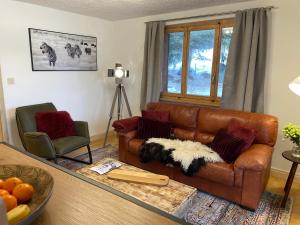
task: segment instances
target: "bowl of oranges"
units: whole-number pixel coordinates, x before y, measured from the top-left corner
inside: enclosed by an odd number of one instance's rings
[[[48,172],[40,168],[24,165],[0,165],[0,197],[3,200],[6,207],[8,219],[10,216],[17,217],[16,212],[21,213],[18,208],[20,208],[28,214],[23,214],[24,218],[20,219],[17,223],[13,222],[12,224],[23,225],[29,224],[35,220],[40,214],[51,196],[54,183],[53,178]],[[17,218],[12,218],[13,221]],[[24,209],[26,206],[26,210]]]

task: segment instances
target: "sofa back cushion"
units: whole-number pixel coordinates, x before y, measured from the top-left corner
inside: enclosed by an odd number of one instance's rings
[[[174,128],[173,131],[174,136],[176,139],[185,140],[189,140],[194,141],[196,131],[192,131],[184,129],[178,128]]]
[[[170,121],[172,124],[173,128],[180,128],[180,130],[174,130],[175,137],[182,139],[188,139],[190,140],[193,135],[196,141],[206,144],[211,142],[216,134],[221,129],[227,129],[229,123],[232,119],[236,119],[241,125],[256,131],[254,143],[259,144],[265,144],[273,147],[276,142],[278,129],[278,121],[276,117],[269,115],[238,111],[213,108],[208,108],[178,104],[159,102],[155,103],[148,103],[146,108],[149,110],[168,111],[170,112]],[[193,131],[185,134],[184,131]]]
[[[170,121],[172,124],[174,128],[180,128],[184,130],[194,131],[196,128],[197,122],[196,124],[199,107],[191,106],[187,106],[176,104],[166,103],[162,103],[158,102],[156,103],[151,103],[147,104],[147,110],[166,111],[170,112]]]
[[[142,117],[149,119],[156,120],[163,122],[169,122],[170,120],[170,113],[167,111],[148,110],[142,110]]]
[[[204,136],[208,137],[212,137],[221,129],[227,129],[229,123],[233,118],[237,120],[241,125],[251,129],[255,129],[255,138],[254,143],[261,144],[266,144],[273,147],[276,142],[277,136],[278,122],[276,117],[268,115],[246,112],[237,111],[233,110],[228,110],[213,108],[201,108],[198,115],[197,122],[197,129],[196,136],[195,140],[201,141],[201,139],[205,139]]]

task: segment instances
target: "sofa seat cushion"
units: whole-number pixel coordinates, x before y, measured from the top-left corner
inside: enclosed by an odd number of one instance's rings
[[[63,155],[72,151],[78,148],[80,148],[88,145],[90,141],[89,140],[89,139],[84,137],[78,136],[68,136],[70,137],[65,137],[56,139],[52,141],[53,144],[58,155]]]
[[[139,155],[139,151],[140,147],[144,142],[144,140],[142,139],[133,139],[129,141],[129,147],[128,151],[133,154],[138,156]]]
[[[216,163],[209,163],[205,166],[200,169],[194,176],[196,176],[212,181],[230,186],[234,186],[234,169],[233,164],[229,164],[225,162],[218,162]]]

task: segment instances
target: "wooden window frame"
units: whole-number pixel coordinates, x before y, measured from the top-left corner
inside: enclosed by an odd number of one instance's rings
[[[170,25],[166,26],[165,31],[166,34],[174,32],[183,32],[184,34],[182,54],[182,66],[181,89],[181,94],[174,93],[170,93],[165,90],[161,92],[160,99],[162,100],[180,102],[184,102],[196,104],[215,106],[217,107],[220,106],[221,98],[217,96],[218,81],[219,69],[220,53],[221,47],[221,36],[222,28],[233,27],[234,23],[234,18],[228,18],[230,19],[225,19],[206,21],[188,23],[182,24]],[[190,32],[196,30],[205,30],[208,29],[215,29],[214,45],[213,58],[211,75],[211,81],[210,96],[201,96],[191,95],[187,94],[187,88],[188,66],[189,44]],[[168,54],[166,50],[166,56],[165,65],[167,69],[168,63]],[[166,81],[168,75],[166,71]]]

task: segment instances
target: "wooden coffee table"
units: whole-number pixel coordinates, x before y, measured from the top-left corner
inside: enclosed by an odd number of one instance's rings
[[[89,169],[95,166],[101,165],[110,161],[118,161],[110,158],[106,158],[93,164],[75,171],[81,174],[94,180],[135,198],[150,205],[160,209],[175,216],[182,217],[185,209],[190,204],[191,204],[197,193],[197,189],[189,186],[170,179],[168,185],[164,186],[160,186],[144,184],[140,184],[136,183],[109,179],[106,174],[101,175]],[[141,169],[121,162],[122,166],[118,169],[137,171],[139,171],[148,172]]]

